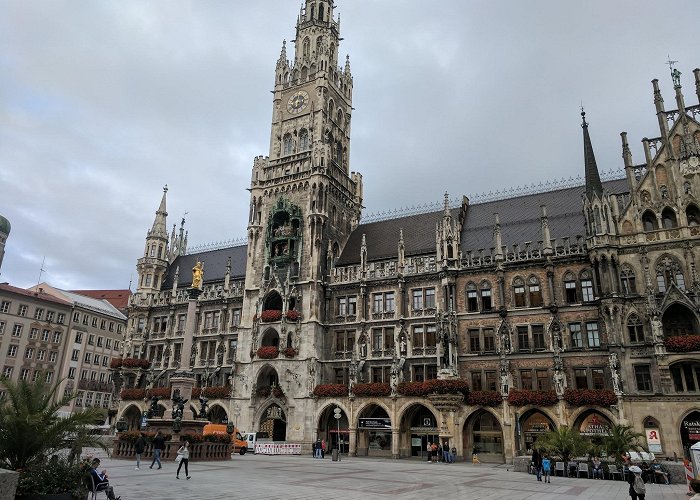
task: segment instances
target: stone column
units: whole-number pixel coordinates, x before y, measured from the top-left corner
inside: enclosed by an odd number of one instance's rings
[[[177,393],[185,400],[189,400],[184,405],[182,419],[182,421],[189,421],[194,420],[194,416],[190,408],[190,404],[192,397],[192,390],[196,383],[194,375],[191,370],[177,371],[169,378],[172,386],[171,400]]]
[[[190,288],[188,291],[189,295],[187,316],[181,354],[181,361],[180,365],[182,369],[191,369],[193,366],[193,362],[191,362],[191,357],[193,342],[193,337],[195,332],[196,324],[197,299],[202,292],[203,291],[195,288]]]
[[[350,457],[354,457],[357,456],[356,448],[357,446],[357,428],[349,427],[348,432],[349,430],[349,447],[348,452]]]
[[[400,443],[399,441],[400,437],[399,428],[392,428],[392,459],[400,459]]]

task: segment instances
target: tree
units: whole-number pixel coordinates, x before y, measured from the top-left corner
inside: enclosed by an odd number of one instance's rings
[[[579,432],[566,426],[562,426],[557,429],[546,433],[539,437],[535,443],[535,447],[545,450],[549,453],[562,458],[563,462],[568,462],[571,458],[585,453],[588,446],[588,440],[581,436]]]
[[[0,377],[0,384],[5,387],[6,395],[0,402],[0,467],[16,470],[38,466],[45,463],[51,455],[65,448],[78,449],[85,447],[98,447],[107,450],[104,444],[96,437],[87,432],[90,425],[101,417],[100,409],[91,408],[63,417],[58,414],[61,407],[67,405],[76,395],[68,394],[60,398],[56,397],[60,381],[52,386],[44,382],[41,372],[34,382],[20,381],[16,383],[4,377]]]
[[[641,433],[634,431],[631,425],[612,424],[609,433],[603,440],[603,446],[609,456],[617,463],[622,462],[622,456],[626,454],[630,451],[645,451],[639,440],[644,436]]]

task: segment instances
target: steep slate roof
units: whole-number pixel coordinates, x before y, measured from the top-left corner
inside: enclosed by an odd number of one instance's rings
[[[243,245],[198,253],[179,256],[169,267],[161,288],[164,291],[172,288],[176,270],[179,265],[178,287],[191,285],[192,279],[192,269],[199,260],[204,263],[204,283],[224,281],[228,258],[231,257],[231,278],[245,278],[247,259],[247,245]]]
[[[532,242],[534,248],[541,239],[541,205],[546,205],[552,239],[568,237],[575,243],[576,236],[585,236],[582,196],[586,188],[582,185],[574,187],[469,205],[461,236],[461,248],[463,253],[483,249],[487,252],[493,245],[494,214],[499,213],[503,246]],[[398,254],[399,230],[403,229],[406,256],[435,253],[435,225],[442,219],[443,209],[439,211],[359,225],[351,235],[336,265],[341,266],[359,264],[362,235],[366,235],[368,257],[370,261],[394,257]],[[626,179],[617,179],[603,183],[604,189],[613,194],[629,193]],[[459,209],[451,209],[453,220],[457,220]]]

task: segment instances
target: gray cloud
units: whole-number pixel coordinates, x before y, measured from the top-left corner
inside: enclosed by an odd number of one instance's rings
[[[104,2],[0,0],[0,212],[13,223],[0,279],[21,287],[35,284],[44,255],[47,280],[57,286],[72,288],[127,287],[166,182],[169,187],[169,223],[176,223],[186,210],[191,244],[245,236],[252,157],[268,152],[274,67],[283,39],[292,39],[300,2],[136,1]],[[457,0],[429,3],[419,0],[338,0],[344,38],[341,53],[350,53],[355,84],[351,168],[364,174],[366,213],[442,200],[445,189],[454,197],[582,174],[582,149],[577,106],[584,101],[600,169],[621,169],[619,131],[628,130],[636,161],[642,162],[641,137],[658,135],[649,80],[660,78],[668,109],[675,105],[666,60],[668,55],[680,61],[687,104],[695,102],[692,69],[700,65],[692,30],[675,26],[677,16],[655,1],[616,1],[563,2],[554,0],[489,2]],[[700,3],[686,0],[673,5],[687,20],[699,17]]]

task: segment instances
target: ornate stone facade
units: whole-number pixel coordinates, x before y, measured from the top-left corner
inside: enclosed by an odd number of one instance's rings
[[[169,377],[184,364],[193,368],[199,387],[229,386],[229,398],[210,398],[211,420],[234,419],[240,429],[270,432],[272,439],[309,444],[320,436],[352,453],[400,457],[420,455],[429,441],[449,442],[462,458],[477,449],[485,460],[505,461],[527,451],[538,434],[560,425],[572,425],[591,435],[614,421],[661,431],[661,455],[681,454],[689,439],[682,423],[700,408],[694,401],[700,392],[698,352],[677,352],[698,329],[699,282],[696,267],[700,221],[698,168],[700,128],[697,121],[700,106],[685,106],[680,85],[676,85],[677,110],[666,112],[655,80],[654,91],[661,137],[643,140],[647,157],[641,165],[633,161],[624,132],[621,139],[626,177],[601,182],[584,114],[583,129],[585,184],[472,203],[465,196],[457,206],[446,196],[442,210],[361,224],[362,176],[349,170],[353,81],[349,61],[338,67],[339,23],[333,16],[333,0],[307,0],[298,20],[294,59],[289,60],[285,43],[276,67],[269,157],[254,158],[247,245],[189,253],[184,228],[167,236],[165,194],[138,264],[139,288],[131,299],[125,356],[151,360],[150,386],[169,386]],[[417,381],[467,380],[472,392],[467,396],[415,394]],[[205,264],[202,291],[193,301],[186,292],[192,281],[183,277],[198,262]],[[123,400],[120,411],[135,423],[145,402]],[[145,387],[146,377],[133,375],[130,384]],[[697,93],[700,98],[700,70],[695,70]],[[332,417],[336,406],[342,411],[339,421]]]

